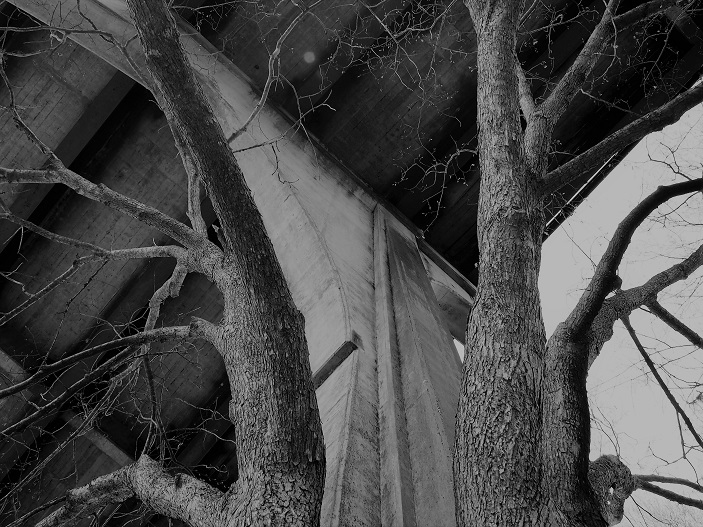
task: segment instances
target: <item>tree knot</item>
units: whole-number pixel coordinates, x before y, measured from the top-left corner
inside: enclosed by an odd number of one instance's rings
[[[624,502],[631,494],[635,488],[635,480],[629,469],[617,456],[605,455],[590,463],[588,476],[591,487],[596,497],[601,514],[606,521],[608,525],[616,525],[622,520],[624,513]]]

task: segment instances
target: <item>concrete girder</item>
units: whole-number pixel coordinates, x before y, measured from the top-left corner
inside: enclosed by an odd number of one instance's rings
[[[313,371],[320,384],[317,390],[327,448],[328,470],[323,512],[323,525],[380,525],[381,513],[378,432],[378,385],[376,350],[378,339],[375,305],[374,252],[374,210],[379,202],[362,184],[302,138],[290,134],[279,142],[276,149],[254,148],[238,153],[238,158],[264,220],[296,302],[305,315]],[[236,68],[219,56],[203,39],[184,26],[182,40],[196,72],[226,134],[235,131],[253,109],[258,99]],[[93,0],[81,2],[82,12],[100,27],[124,39],[134,35],[134,30],[124,17],[124,4],[114,1],[102,4]],[[290,123],[269,108],[265,108],[252,128],[239,139],[236,149],[251,147],[290,133]],[[73,2],[19,0],[15,3],[46,23],[63,23],[79,28],[85,21],[73,10]],[[71,36],[110,63],[139,79],[120,54],[103,41],[84,34]],[[454,270],[445,264],[443,273],[436,281],[455,304],[468,311],[468,295]],[[418,251],[413,265],[428,302],[437,303]],[[444,435],[447,446],[449,411],[429,413],[436,426],[433,430]],[[440,332],[431,338],[452,346],[436,306],[432,332]],[[143,63],[137,46],[129,47],[137,65]],[[437,263],[437,254],[427,254],[429,262]],[[452,364],[450,375],[458,375],[458,365]],[[464,312],[455,326],[461,327],[466,320]],[[451,405],[450,397],[442,397],[442,406]],[[417,236],[411,231],[403,231],[410,240]],[[51,18],[61,11],[61,22]],[[444,471],[444,483],[450,474]]]
[[[30,128],[39,129],[44,122],[51,122],[53,126],[40,128],[39,136],[68,167],[102,123],[133,82],[77,44],[70,42],[60,49],[54,49],[52,53],[38,53],[41,49],[50,47],[47,31],[43,31],[22,34],[31,41],[19,43],[21,53],[35,53],[31,61],[8,56],[6,72],[12,85],[17,104],[21,107],[21,115]],[[0,158],[5,166],[25,168],[39,168],[47,158],[29,140],[16,130],[8,110],[0,110],[0,137],[4,138],[0,145]],[[26,220],[48,192],[52,185],[0,185],[0,196],[14,213]],[[3,221],[0,225],[0,251],[18,228],[13,224]],[[0,106],[9,106],[9,92],[3,87],[0,91]]]
[[[443,319],[414,236],[379,206],[375,215],[375,255],[380,448],[381,456],[381,496],[382,526],[387,527],[407,527],[431,525],[451,527],[456,526],[451,454],[453,449],[455,418],[459,394],[461,363]]]

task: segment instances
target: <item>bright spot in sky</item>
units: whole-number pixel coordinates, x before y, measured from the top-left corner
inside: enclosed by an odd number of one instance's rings
[[[314,52],[310,51],[304,53],[303,58],[305,62],[309,64],[314,62],[316,57]]]

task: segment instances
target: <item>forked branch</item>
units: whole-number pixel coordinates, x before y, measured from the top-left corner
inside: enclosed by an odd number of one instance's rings
[[[632,210],[618,226],[595,270],[594,275],[585,291],[566,321],[572,334],[578,335],[587,330],[600,310],[607,295],[618,287],[616,273],[626,250],[636,230],[648,216],[662,204],[675,197],[703,190],[703,178],[660,187],[641,202]],[[700,265],[697,255],[701,252],[700,248],[687,261],[693,258],[689,265],[694,265],[693,270]]]

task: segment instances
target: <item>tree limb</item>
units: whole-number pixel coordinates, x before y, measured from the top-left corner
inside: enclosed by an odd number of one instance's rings
[[[635,231],[647,217],[662,204],[674,197],[702,190],[703,186],[703,179],[699,179],[660,187],[641,202],[632,210],[618,226],[595,270],[594,275],[587,288],[565,322],[572,333],[578,335],[587,330],[600,310],[607,295],[618,287],[616,275],[618,267]],[[700,249],[693,254],[700,253]]]
[[[134,344],[129,346],[90,371],[88,372],[62,393],[21,420],[0,431],[0,435],[8,436],[20,433],[37,420],[58,408],[79,391],[106,373],[123,365],[125,361],[135,358]],[[184,331],[182,327],[167,328],[180,338],[206,338],[205,328],[209,327],[210,323],[194,317],[190,325],[185,327],[188,331]],[[134,368],[129,368],[124,372],[120,372],[120,379],[131,372]]]
[[[77,258],[69,268],[38,291],[29,295],[24,302],[0,316],[0,327],[7,323],[50,293],[70,278],[83,266],[89,263],[100,260],[107,260],[111,261],[144,258],[167,257],[185,258],[187,255],[185,249],[175,246],[158,246],[110,250],[106,250],[96,246],[54,234],[39,228],[46,233],[47,238],[62,242],[68,245],[76,246],[94,251],[93,254]]]
[[[183,521],[195,527],[214,527],[219,521],[219,505],[224,493],[186,474],[169,475],[159,463],[143,454],[137,462],[95,479],[87,485],[67,492],[65,504],[38,523],[35,527],[55,527],[96,514],[107,505],[120,503],[131,497],[135,497],[155,511]]]
[[[664,476],[656,475],[635,475],[636,481],[656,482],[660,483],[681,485],[686,486],[699,492],[703,493],[703,486],[697,483],[681,478]]]
[[[174,246],[158,246],[124,249],[110,250],[91,243],[57,234],[43,228],[10,212],[8,209],[4,212],[0,212],[0,219],[4,219],[23,227],[47,239],[61,244],[89,251],[98,257],[113,260],[119,260],[141,258],[167,257],[184,258],[186,253],[182,247]]]
[[[603,346],[612,336],[614,323],[619,319],[630,314],[635,309],[655,300],[657,295],[667,287],[690,276],[693,272],[703,265],[703,244],[697,250],[684,260],[657,274],[650,278],[646,283],[628,290],[620,290],[612,297],[605,300],[600,310],[594,319],[589,329],[588,340],[588,368],[594,362]]]
[[[637,485],[637,489],[644,490],[665,498],[673,502],[689,506],[703,510],[703,501],[686,497],[674,492],[662,488],[647,481],[644,481],[636,478]]]
[[[7,388],[0,390],[0,399],[17,393],[42,380],[52,373],[65,368],[93,355],[111,350],[118,347],[139,345],[148,342],[163,342],[178,339],[186,339],[192,336],[191,326],[175,326],[143,331],[137,334],[117,339],[85,350],[50,364],[45,364],[39,367],[30,377]]]
[[[597,63],[599,57],[607,45],[611,42],[618,32],[662,12],[675,4],[675,0],[651,0],[617,16],[615,14],[621,0],[609,0],[601,19],[577,57],[544,102],[537,108],[554,126],[581,88]]]
[[[188,268],[179,261],[168,280],[154,292],[149,302],[149,310],[144,329],[144,331],[153,331],[160,314],[160,310],[163,303],[168,297],[176,298],[179,294],[184,281],[188,273]],[[143,453],[146,453],[151,446],[153,435],[153,428],[159,426],[156,417],[158,411],[158,407],[152,371],[149,360],[149,354],[151,347],[151,341],[147,341],[141,345],[141,352],[149,390],[151,406],[150,422],[148,435],[143,448]]]
[[[602,16],[597,26],[591,33],[586,43],[576,59],[571,65],[547,98],[540,104],[538,108],[550,122],[553,127],[580,89],[595,66],[600,55],[605,47],[611,39],[615,32],[613,21],[614,14],[621,0],[609,0]]]
[[[667,310],[655,299],[647,303],[646,305],[651,312],[670,327],[681,334],[693,344],[703,350],[703,338],[697,333],[677,318]]]
[[[680,406],[657,370],[653,362],[642,345],[635,331],[629,321],[629,317],[625,316],[621,318],[624,325],[638,350],[669,401],[686,425],[689,431],[702,449],[703,447],[703,438],[699,435],[690,419]]]
[[[649,0],[635,7],[624,13],[618,15],[614,17],[613,22],[617,30],[621,31],[625,29],[663,12],[676,4],[676,0]]]
[[[267,100],[270,89],[277,76],[274,71],[275,65],[279,60],[279,56],[282,50],[283,43],[298,24],[311,10],[321,3],[322,0],[317,0],[309,6],[303,8],[300,12],[291,22],[279,37],[273,50],[269,55],[268,66],[268,75],[262,91],[261,97],[245,122],[236,131],[231,134],[227,140],[228,144],[232,145],[241,134],[245,132],[248,127],[262,110]]]
[[[25,170],[0,167],[0,183],[62,183],[81,195],[95,201],[101,202],[111,208],[138,220],[156,229],[189,248],[201,245],[207,240],[186,225],[154,208],[113,190],[103,184],[97,185],[61,165],[37,170]]]
[[[666,126],[677,122],[684,113],[703,101],[703,83],[699,82],[659,108],[636,120],[612,134],[581,154],[548,173],[544,181],[544,191],[545,195],[555,192],[575,178],[602,165],[613,155],[634,142],[638,141],[652,132],[661,130]]]

